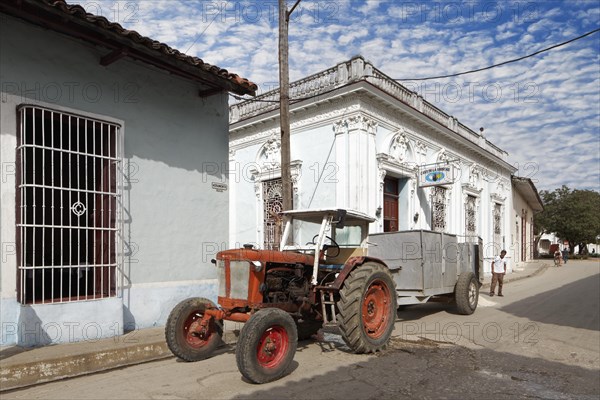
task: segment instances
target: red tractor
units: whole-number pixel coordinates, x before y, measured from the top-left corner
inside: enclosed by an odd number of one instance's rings
[[[388,344],[396,317],[397,301],[396,286],[391,273],[383,261],[367,256],[368,225],[375,220],[362,213],[346,210],[295,210],[283,213],[284,228],[279,251],[255,249],[251,246],[219,252],[215,260],[218,276],[218,306],[204,298],[193,298],[182,301],[171,311],[165,330],[166,340],[171,351],[178,357],[187,361],[197,361],[209,357],[221,341],[224,320],[244,322],[236,348],[236,359],[239,370],[245,378],[254,383],[270,382],[284,376],[294,357],[298,340],[307,339],[321,328],[336,329],[350,349],[357,353],[370,353],[379,351]],[[307,243],[304,245],[289,245],[294,242]]]

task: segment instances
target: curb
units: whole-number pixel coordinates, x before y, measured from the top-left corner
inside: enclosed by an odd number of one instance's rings
[[[535,276],[541,273],[547,269],[547,268],[551,265],[546,263],[542,263],[542,265],[532,272],[523,276],[507,277],[504,278],[504,284],[511,282],[513,282],[527,278]],[[491,284],[491,282],[487,282],[487,283],[482,284],[480,288],[489,288]]]
[[[0,391],[10,390],[87,374],[130,365],[167,358],[172,356],[165,342],[161,343],[148,343],[130,346],[123,348],[101,351],[92,351],[82,354],[61,356],[51,359],[30,362],[28,363],[3,366],[0,373]]]
[[[0,392],[8,391],[79,376],[96,373],[118,368],[174,357],[164,340],[142,343],[120,348],[97,351],[92,350],[86,353],[58,356],[54,358],[10,365],[2,365],[0,372]],[[235,344],[240,331],[225,331],[223,337],[223,345]]]

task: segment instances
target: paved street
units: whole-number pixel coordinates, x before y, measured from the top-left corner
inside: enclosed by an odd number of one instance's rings
[[[258,386],[243,381],[236,367],[234,347],[224,347],[214,358],[198,363],[186,363],[169,359],[1,394],[3,399],[233,399],[252,398],[269,399],[292,398],[331,399],[410,398],[584,398],[597,399],[600,395],[600,263],[596,261],[570,261],[565,268],[550,267],[540,275],[508,284],[504,290],[505,298],[490,297],[482,290],[479,309],[471,316],[457,316],[447,304],[432,304],[407,307],[400,312],[391,348],[380,356],[351,355],[336,336],[327,336],[325,342],[301,342],[290,375],[276,382]]]

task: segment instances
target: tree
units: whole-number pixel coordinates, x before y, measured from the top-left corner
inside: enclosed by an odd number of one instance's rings
[[[544,204],[544,210],[534,215],[534,222],[540,233],[554,233],[560,238],[569,242],[572,253],[575,244],[594,242],[600,233],[600,193],[590,190],[571,190],[565,185],[553,191],[540,191],[540,196]]]

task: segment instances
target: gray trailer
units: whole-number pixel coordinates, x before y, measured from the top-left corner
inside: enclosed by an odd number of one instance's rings
[[[382,260],[391,271],[396,287],[398,305],[404,305],[425,303],[433,298],[454,296],[460,313],[471,314],[476,308],[483,262],[481,238],[469,238],[470,242],[459,242],[456,235],[425,230],[416,230],[371,234],[367,237],[368,249],[368,256]]]

